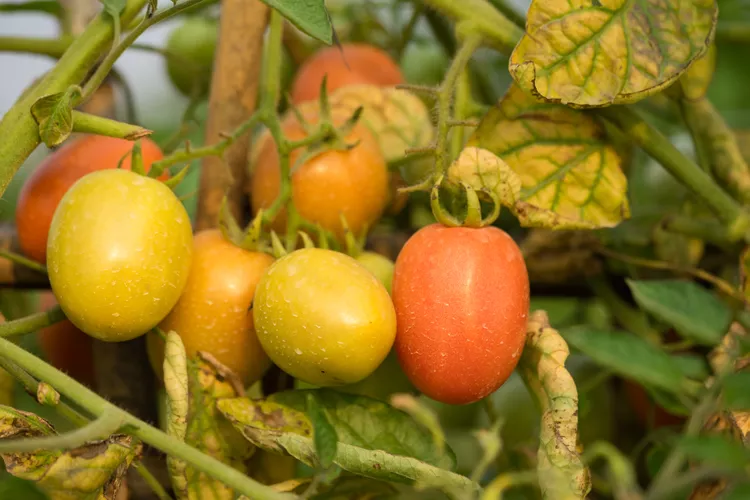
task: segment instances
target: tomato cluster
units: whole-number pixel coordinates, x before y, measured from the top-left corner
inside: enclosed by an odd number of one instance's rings
[[[329,93],[353,85],[391,88],[404,80],[398,67],[383,50],[360,44],[345,44],[342,49],[324,48],[302,65],[293,83],[292,100],[301,106],[281,119],[281,131],[288,141],[304,141],[325,119],[334,137],[325,137],[314,154],[302,145],[290,152],[290,203],[263,226],[280,234],[301,220],[322,229],[317,242],[330,238],[335,249],[311,247],[271,251],[261,242],[213,229],[194,232],[181,201],[163,181],[130,169],[131,142],[95,136],[74,139],[48,157],[29,180],[21,194],[17,220],[22,249],[28,256],[46,263],[54,296],[69,320],[42,331],[42,343],[50,361],[91,385],[91,338],[118,343],[146,334],[149,358],[156,374],[162,377],[164,342],[159,331],[175,331],[182,337],[188,356],[207,351],[249,386],[259,380],[273,363],[303,384],[333,387],[382,399],[397,391],[419,392],[447,404],[467,404],[488,396],[507,380],[518,362],[524,342],[529,300],[528,276],[520,249],[506,233],[495,227],[473,228],[430,224],[411,236],[395,261],[352,244],[377,223],[386,211],[396,212],[405,200],[391,195],[404,182],[389,170],[388,160],[410,145],[399,137],[381,138],[377,127],[388,125],[388,113],[368,115],[370,121],[350,123],[350,107],[321,108],[317,99],[325,75]],[[278,200],[282,190],[282,154],[269,131],[263,131],[255,142],[248,188],[253,216],[259,217]],[[191,26],[205,67],[215,44],[215,24],[198,23],[172,34],[170,48],[178,56]],[[182,92],[204,91],[209,82],[191,80],[171,63],[168,72]],[[144,171],[163,155],[156,145],[147,140],[141,142]],[[79,367],[67,365],[61,343],[78,346]],[[411,134],[423,142],[431,138],[430,134]]]

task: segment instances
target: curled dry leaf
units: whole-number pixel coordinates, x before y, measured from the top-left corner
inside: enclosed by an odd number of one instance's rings
[[[516,85],[512,85],[501,101],[486,114],[466,146],[485,149],[497,156],[505,163],[494,161],[486,154],[473,153],[462,168],[462,179],[471,171],[469,159],[483,162],[473,170],[480,172],[473,176],[488,189],[493,189],[519,220],[522,226],[561,229],[588,229],[612,227],[631,215],[627,197],[627,180],[620,167],[622,161],[616,149],[609,141],[604,128],[592,116],[564,106],[544,103],[527,94]]]
[[[583,464],[577,448],[578,436],[578,395],[574,380],[564,365],[569,353],[569,348],[559,333],[550,326],[546,312],[540,310],[534,312],[529,319],[526,345],[519,365],[524,382],[537,400],[542,411],[542,419],[537,469],[543,498],[551,500],[585,499],[591,488],[590,472]]]
[[[251,457],[254,450],[219,412],[216,407],[216,401],[221,398],[231,398],[243,395],[242,388],[237,386],[235,378],[231,372],[206,353],[199,352],[197,359],[187,359],[188,390],[189,402],[184,439],[186,443],[223,462],[244,473],[247,472],[246,461]],[[232,500],[237,496],[231,488],[188,465],[182,467],[183,474],[175,480],[173,476],[173,484],[180,500]],[[178,490],[178,485],[185,485],[184,489]]]
[[[607,0],[591,3],[569,2],[561,0],[533,0],[527,14],[526,32],[512,53],[509,64],[510,73],[521,87],[548,100],[578,107],[591,107],[634,102],[657,92],[673,82],[700,56],[706,51],[714,32],[718,11],[714,0],[683,0],[645,1]]]
[[[142,445],[134,441],[132,437],[121,435],[114,435],[105,440],[91,442],[71,450],[40,450],[32,452],[3,454],[2,457],[7,471],[14,476],[34,482],[52,500],[114,500],[129,466],[141,453]],[[0,405],[0,439],[29,438],[54,435],[55,431],[47,421],[31,413],[21,411]]]
[[[189,402],[187,360],[184,345],[179,335],[171,330],[167,335],[163,367],[165,389],[167,396],[167,434],[180,440],[184,440],[186,434]],[[186,469],[186,463],[169,455],[166,460],[174,490],[183,496],[187,490]]]

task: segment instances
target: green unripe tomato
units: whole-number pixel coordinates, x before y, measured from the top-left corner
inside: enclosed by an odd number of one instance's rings
[[[172,31],[166,43],[166,50],[172,57],[166,56],[166,67],[170,80],[181,93],[190,97],[195,92],[200,96],[206,95],[210,86],[214,57],[218,39],[218,21],[209,18],[197,16],[188,18],[184,23]]]
[[[372,273],[384,286],[390,295],[394,269],[394,264],[391,260],[384,256],[375,252],[364,252],[355,259]]]
[[[411,43],[406,48],[399,62],[400,67],[401,67],[406,81],[411,84],[434,86],[438,85],[442,82],[450,60],[442,48],[439,44],[417,43]]]
[[[292,376],[308,383],[320,386],[338,386],[359,382],[376,370],[390,351],[396,336],[396,316],[392,301],[385,287],[366,269],[354,259],[342,253],[324,249],[308,248],[295,251],[275,261],[266,271],[256,288],[253,304],[253,317],[257,336],[264,350],[275,364]]]
[[[401,368],[395,351],[391,351],[381,365],[370,375],[363,380],[357,383],[339,387],[336,389],[344,392],[366,396],[386,402],[389,402],[392,395],[398,393],[404,393],[417,394],[418,392]]]
[[[185,287],[192,260],[193,236],[190,220],[181,202],[167,186],[159,181],[127,170],[113,169],[92,172],[79,179],[65,194],[57,207],[50,227],[47,248],[47,267],[52,291],[68,319],[78,328],[89,335],[104,341],[116,342],[129,340],[144,334],[160,323],[175,305]]]

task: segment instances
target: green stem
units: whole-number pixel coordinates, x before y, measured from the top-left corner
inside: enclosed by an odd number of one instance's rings
[[[49,56],[55,58],[60,58],[72,43],[75,38],[68,36],[64,36],[56,39],[48,38],[14,37],[10,36],[0,37],[0,52],[10,52],[25,53]]]
[[[88,81],[83,88],[83,95],[80,102],[84,101],[94,93],[104,80],[117,60],[127,48],[131,46],[135,41],[147,28],[184,11],[207,1],[208,0],[187,0],[155,14],[151,17],[146,19],[139,24],[119,43],[109,52]]]
[[[638,485],[637,476],[633,466],[629,459],[620,452],[615,446],[608,442],[600,441],[590,445],[583,455],[582,459],[584,463],[589,464],[597,458],[601,458],[605,460],[608,466],[610,473],[610,479],[613,484],[614,493],[614,498],[641,498],[642,494]]]
[[[481,500],[502,500],[504,492],[515,486],[528,485],[536,484],[538,476],[536,471],[521,471],[500,474],[486,487],[481,497]]]
[[[35,379],[24,370],[8,358],[0,357],[0,366],[22,384],[27,393],[36,396],[38,390],[39,384]],[[53,407],[60,415],[70,422],[77,426],[83,426],[87,424],[89,420],[64,402],[60,402]]]
[[[655,345],[660,345],[661,339],[659,333],[652,328],[649,324],[647,316],[640,310],[632,307],[619,297],[613,288],[603,278],[592,278],[588,282],[593,292],[603,301],[617,321],[627,330]]]
[[[675,178],[684,184],[703,200],[718,216],[730,226],[730,234],[740,233],[742,237],[750,222],[739,204],[716,184],[712,178],[691,160],[683,155],[663,134],[643,120],[635,111],[626,107],[618,106],[598,109],[597,113],[619,127],[626,135],[651,156],[661,163]]]
[[[456,86],[455,101],[453,107],[453,121],[449,121],[448,125],[454,128],[451,137],[451,155],[454,159],[458,156],[465,143],[466,137],[466,131],[464,126],[458,123],[468,117],[468,110],[472,100],[471,91],[471,86],[468,65],[460,72]]]
[[[454,57],[438,93],[438,120],[437,124],[436,157],[433,175],[433,181],[437,182],[440,177],[444,176],[450,162],[448,156],[447,143],[450,126],[449,122],[451,114],[451,104],[458,79],[465,68],[474,52],[480,45],[482,38],[480,34],[469,34],[461,43]]]
[[[8,340],[0,339],[0,356],[10,359],[38,379],[48,383],[61,393],[75,402],[82,408],[96,416],[111,413],[120,417],[129,434],[172,456],[186,462],[198,470],[225,484],[240,493],[257,500],[292,500],[294,496],[277,492],[273,489],[257,482],[228,465],[174,438],[120,409],[78,382]]]
[[[32,333],[40,329],[67,319],[59,306],[56,306],[48,311],[36,313],[22,318],[0,324],[0,337],[4,338]]]
[[[121,416],[112,412],[105,412],[98,418],[82,427],[61,435],[54,435],[31,438],[26,437],[0,441],[0,453],[26,453],[38,450],[61,450],[78,448],[89,442],[103,439],[115,433],[120,429],[122,422]]]
[[[90,133],[134,141],[152,134],[152,131],[139,126],[121,122],[98,116],[73,110],[73,132]]]
[[[729,247],[733,245],[729,234],[726,228],[717,221],[708,221],[682,215],[670,215],[663,221],[663,227],[666,231],[678,233],[690,237],[700,239],[720,247]]]
[[[489,0],[492,5],[499,11],[509,20],[515,24],[518,27],[522,29],[525,27],[525,19],[524,15],[518,12],[512,4],[513,3],[506,0]]]
[[[663,498],[666,490],[672,490],[670,485],[683,467],[685,459],[685,455],[683,451],[675,447],[668,456],[652,482],[647,494],[644,500],[655,500]],[[693,411],[683,433],[684,436],[694,436],[699,434],[705,422],[715,409],[721,384],[722,377],[717,375],[698,405]]]
[[[38,262],[30,259],[22,255],[12,252],[8,250],[0,249],[0,258],[4,258],[14,263],[28,268],[32,270],[46,275],[47,273],[46,267]]]
[[[474,26],[476,36],[480,37],[480,42],[486,41],[504,53],[510,53],[525,32],[508,19],[490,3],[486,0],[422,0],[423,3],[454,19],[459,23],[465,20]]]
[[[75,40],[59,60],[55,67],[21,97],[3,117],[0,123],[0,193],[1,197],[14,175],[26,159],[40,143],[38,127],[29,111],[33,103],[43,96],[65,91],[69,86],[80,84],[112,42],[113,32],[113,24],[107,13],[100,13]],[[131,21],[145,5],[148,0],[128,0],[121,15],[121,21],[123,25]]]

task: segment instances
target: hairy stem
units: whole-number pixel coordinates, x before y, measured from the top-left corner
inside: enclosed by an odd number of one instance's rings
[[[0,258],[3,258],[37,272],[39,273],[46,274],[47,272],[46,267],[38,262],[30,259],[24,256],[8,250],[0,249]]]
[[[139,126],[121,122],[83,112],[73,111],[73,132],[90,133],[129,140],[133,141],[151,135],[152,131]]]
[[[78,382],[8,340],[0,339],[0,356],[10,359],[39,380],[46,382],[84,409],[97,417],[107,413],[111,413],[122,418],[122,428],[127,429],[128,433],[164,452],[185,461],[195,468],[241,493],[257,500],[285,500],[295,498],[291,495],[283,494],[257,482],[228,465],[174,438],[120,409]]]
[[[37,125],[29,111],[33,103],[43,96],[65,91],[70,85],[80,84],[112,42],[113,34],[113,24],[108,14],[102,13],[89,24],[84,32],[73,42],[54,67],[37,83],[27,90],[24,94],[3,117],[0,123],[0,193],[1,197],[17,170],[40,143],[40,138]],[[131,21],[146,4],[148,0],[128,0],[120,18],[123,25]]]
[[[32,333],[40,329],[67,319],[59,306],[56,306],[48,311],[36,313],[25,317],[0,324],[0,337],[4,338]]]
[[[717,221],[712,221],[702,220],[682,215],[669,215],[663,222],[663,229],[667,231],[681,234],[690,237],[700,239],[717,246],[722,247],[731,247],[733,243],[726,228]]]

